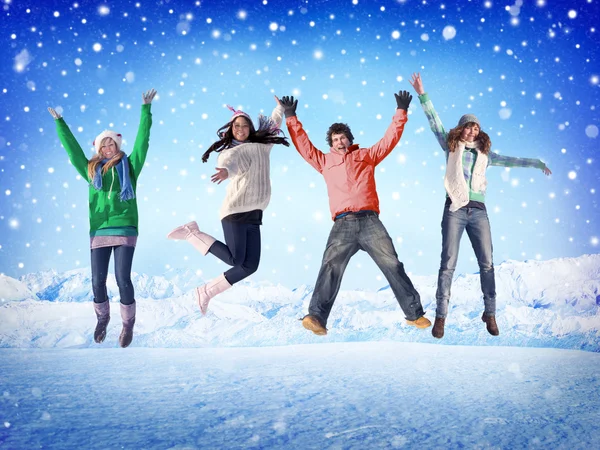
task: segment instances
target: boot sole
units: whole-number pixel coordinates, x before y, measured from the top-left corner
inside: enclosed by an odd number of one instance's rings
[[[322,336],[327,335],[327,330],[323,328],[318,324],[315,324],[315,323],[311,321],[307,321],[303,320],[302,323],[303,327],[308,330],[313,332],[314,334]]]

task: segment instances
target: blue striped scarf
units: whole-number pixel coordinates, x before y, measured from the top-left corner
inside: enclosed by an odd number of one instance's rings
[[[129,165],[128,158],[125,156],[113,167],[116,168],[121,187],[120,198],[121,201],[127,201],[135,198],[135,193],[132,186],[129,171]],[[96,172],[92,181],[93,187],[97,190],[102,190],[102,174],[101,172],[103,167],[109,160],[104,158],[96,168]]]

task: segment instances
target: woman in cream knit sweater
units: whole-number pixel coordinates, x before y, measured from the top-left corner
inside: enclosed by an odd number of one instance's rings
[[[209,302],[213,297],[229,288],[237,282],[253,274],[258,268],[261,252],[261,240],[260,227],[264,210],[268,206],[271,196],[270,173],[270,153],[274,143],[289,146],[286,138],[279,136],[283,113],[283,108],[280,104],[279,99],[275,97],[277,104],[270,118],[260,115],[258,129],[255,128],[249,115],[242,111],[229,107],[233,113],[231,120],[217,131],[219,138],[203,155],[202,160],[206,163],[212,151],[219,153],[217,164],[217,172],[211,176],[211,181],[218,184],[227,179],[229,180],[220,213],[225,241],[224,243],[201,231],[195,221],[178,227],[166,236],[170,239],[185,239],[204,255],[210,253],[232,267],[227,271],[194,291],[202,313],[206,314]]]

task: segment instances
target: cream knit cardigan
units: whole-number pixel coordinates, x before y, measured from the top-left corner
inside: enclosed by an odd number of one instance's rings
[[[452,203],[449,209],[454,212],[469,203],[469,188],[466,183],[462,161],[466,143],[460,140],[454,152],[448,151],[448,157],[444,185]],[[478,141],[468,143],[468,148],[475,148],[478,154],[472,173],[471,188],[475,192],[484,192],[487,184],[485,173],[488,163],[488,157],[480,151]]]
[[[254,210],[265,210],[270,201],[271,195],[270,170],[270,153],[274,144],[244,143],[220,152],[217,163],[218,168],[227,169],[229,182],[226,189],[226,195],[220,210],[220,219],[232,214],[247,212]],[[282,122],[284,109],[279,104],[272,112],[271,119],[279,128]]]

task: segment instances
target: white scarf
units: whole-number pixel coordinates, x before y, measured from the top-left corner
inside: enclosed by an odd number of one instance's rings
[[[454,152],[448,151],[447,167],[444,182],[445,188],[452,202],[450,206],[450,211],[454,212],[469,203],[469,189],[463,171],[463,155],[465,148],[466,141],[459,141],[458,145]],[[484,178],[488,162],[488,157],[479,150],[479,141],[468,143],[468,148],[474,148],[477,152],[477,158],[472,173],[471,189],[476,192],[484,192],[488,181]]]

